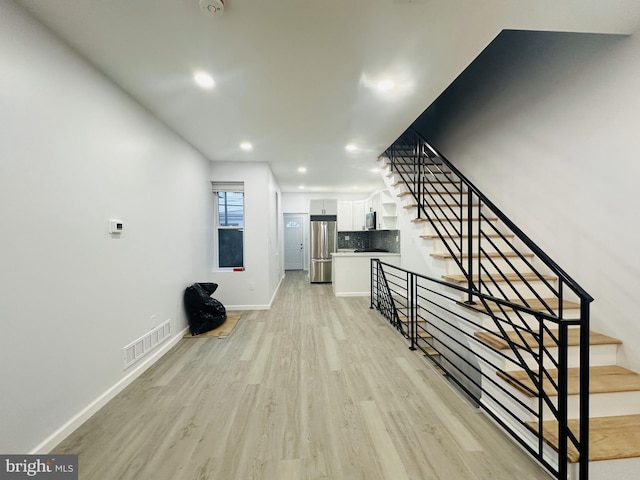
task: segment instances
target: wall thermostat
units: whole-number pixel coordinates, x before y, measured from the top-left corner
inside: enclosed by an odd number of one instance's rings
[[[121,220],[114,219],[110,219],[109,222],[109,233],[114,234],[118,234],[122,233],[123,229],[123,224]]]

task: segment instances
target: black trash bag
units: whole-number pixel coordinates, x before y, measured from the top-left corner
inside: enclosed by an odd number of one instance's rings
[[[227,317],[225,308],[223,304],[210,296],[217,289],[218,285],[214,283],[195,283],[185,289],[183,300],[186,314],[192,336],[198,335],[217,328],[225,322]]]

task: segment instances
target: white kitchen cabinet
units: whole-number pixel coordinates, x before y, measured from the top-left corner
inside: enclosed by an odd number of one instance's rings
[[[352,220],[353,230],[363,230],[365,223],[365,218],[366,200],[362,200],[360,201],[354,201],[352,207]]]
[[[311,200],[310,203],[309,213],[312,215],[337,215],[338,213],[337,200],[333,199],[319,199],[317,200]]]
[[[337,201],[336,205],[338,220],[338,231],[360,231],[365,230],[366,217],[366,213],[372,211],[376,212],[377,222],[376,229],[389,230],[393,230],[397,229],[397,215],[396,204],[392,196],[386,189],[375,193],[367,199],[352,201]]]
[[[338,231],[351,231],[354,229],[353,218],[353,202],[349,201],[337,201],[337,227]]]
[[[337,215],[337,200],[333,199],[334,200],[324,200],[323,203],[325,214],[330,215]]]
[[[358,231],[364,229],[365,222],[366,200],[361,200],[357,201],[337,201],[338,231]]]

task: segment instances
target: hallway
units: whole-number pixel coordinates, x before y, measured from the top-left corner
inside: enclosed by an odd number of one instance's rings
[[[391,328],[377,312],[368,309],[368,297],[334,298],[330,284],[309,284],[305,272],[288,271],[271,310],[245,312],[234,332],[226,339],[183,339],[153,366],[53,451],[79,454],[80,479],[100,480],[131,479],[141,480],[242,479],[295,480],[325,478],[340,480],[468,479],[479,480],[547,479],[551,478],[487,420],[484,415],[464,401],[420,356],[408,349],[404,339]]]

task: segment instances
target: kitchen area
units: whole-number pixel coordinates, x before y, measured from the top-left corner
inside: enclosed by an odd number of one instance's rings
[[[331,283],[335,296],[367,296],[370,292],[370,261],[372,257],[396,265],[400,265],[400,232],[397,228],[396,203],[386,189],[373,194],[367,200],[343,201],[328,199],[311,201],[309,212],[311,221],[310,276],[310,283]]]

